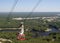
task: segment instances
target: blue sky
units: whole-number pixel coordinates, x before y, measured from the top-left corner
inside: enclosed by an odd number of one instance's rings
[[[42,0],[39,5],[34,11],[35,12],[60,12],[60,0]],[[19,0],[13,12],[30,12],[36,4],[38,1],[39,0]],[[0,0],[0,12],[9,12],[10,11],[15,0]]]

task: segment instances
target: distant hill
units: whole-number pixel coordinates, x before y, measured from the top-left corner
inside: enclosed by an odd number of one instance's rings
[[[60,12],[34,12],[30,15],[32,16],[28,16],[31,17],[42,16],[57,16],[55,15],[60,14]],[[25,17],[31,12],[14,12],[9,16],[14,17]],[[0,12],[0,18],[3,17],[3,18],[8,16],[9,13],[7,12]]]

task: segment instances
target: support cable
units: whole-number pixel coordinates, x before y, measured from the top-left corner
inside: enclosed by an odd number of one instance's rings
[[[38,0],[37,4],[33,7],[32,11],[26,16],[26,18],[32,15],[33,12],[38,6],[42,0]]]
[[[15,1],[12,7],[10,12],[9,13],[7,17],[7,21],[10,22],[10,20],[9,20],[12,14],[12,13],[16,6],[19,0],[15,0]]]

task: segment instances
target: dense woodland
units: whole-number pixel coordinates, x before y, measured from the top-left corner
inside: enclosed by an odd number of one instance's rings
[[[32,32],[31,34],[28,30],[27,32],[25,32],[27,40],[23,41],[17,40],[16,35],[17,37],[17,32],[7,32],[9,33],[5,32],[0,32],[0,38],[3,38],[10,39],[14,42],[12,43],[60,43],[60,33],[52,33],[48,36],[43,36],[35,38],[31,37],[32,36]],[[56,25],[59,29],[60,27],[60,22],[59,21],[53,22],[55,21],[51,22],[46,21],[40,19],[36,20],[24,20],[23,23],[24,21],[25,29],[28,29],[29,30],[33,28],[39,30],[46,30],[47,29],[49,24],[51,24]],[[21,21],[10,20],[9,22],[2,18],[0,20],[0,28],[4,29],[5,28],[17,28],[18,30],[20,23],[21,22],[23,21]],[[52,41],[53,37],[54,36],[56,36],[56,40],[54,41]],[[6,43],[10,43],[8,42],[3,42]],[[55,34],[56,35],[54,35],[54,34]]]

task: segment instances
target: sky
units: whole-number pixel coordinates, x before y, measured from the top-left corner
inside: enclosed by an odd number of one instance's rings
[[[60,0],[41,0],[40,4],[39,4],[35,10],[32,12],[60,12]],[[13,12],[31,12],[34,7],[39,0],[18,0],[18,4],[17,2],[15,9],[14,8]],[[16,0],[0,0],[0,12],[10,12],[13,5],[15,1]]]

